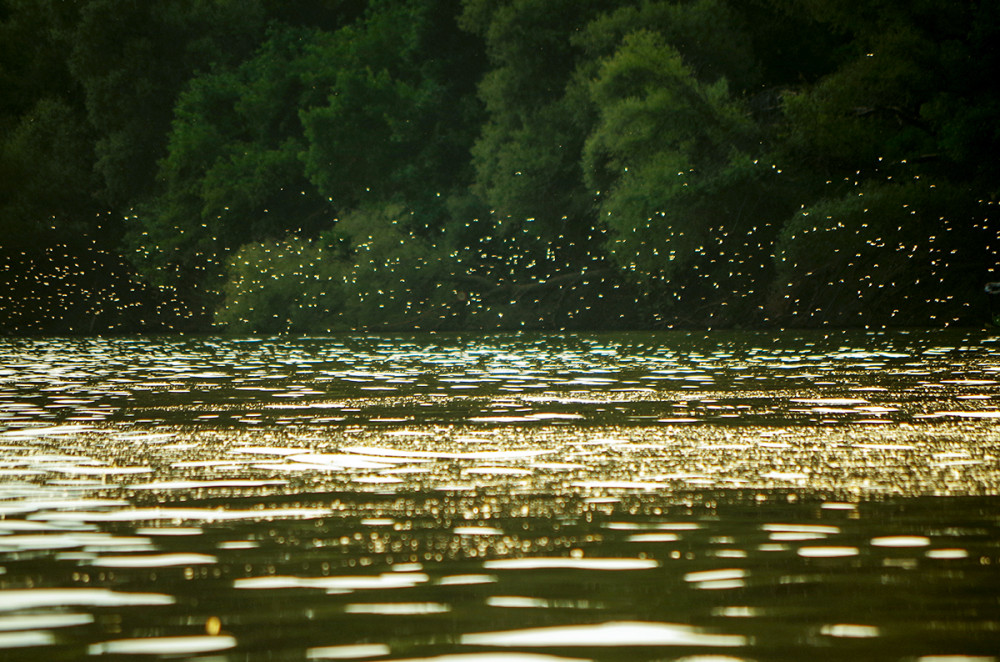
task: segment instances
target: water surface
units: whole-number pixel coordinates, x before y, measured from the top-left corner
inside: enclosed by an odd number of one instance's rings
[[[891,332],[409,336],[294,338],[147,338],[7,340],[0,342],[0,643],[4,659],[403,660],[542,662],[548,660],[1000,660],[1000,466],[1000,336],[982,331]]]

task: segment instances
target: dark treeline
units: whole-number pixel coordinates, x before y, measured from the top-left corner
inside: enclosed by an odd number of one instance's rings
[[[0,330],[9,334],[228,329],[239,332],[313,332],[347,329],[469,329],[980,324],[986,317],[985,281],[998,280],[998,226],[993,212],[1000,189],[1000,2],[993,0],[257,0],[0,0],[0,264],[6,283],[0,295]]]

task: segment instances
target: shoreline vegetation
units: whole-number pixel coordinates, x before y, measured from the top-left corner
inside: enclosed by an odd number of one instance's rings
[[[1000,2],[855,2],[844,0],[149,0],[0,0],[0,335],[95,334],[150,332],[315,333],[345,331],[571,330],[983,325],[992,314],[984,284],[1000,280],[1000,85]]]

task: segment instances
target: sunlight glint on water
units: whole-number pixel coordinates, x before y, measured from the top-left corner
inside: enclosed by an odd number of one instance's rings
[[[0,346],[0,628],[4,659],[42,660],[90,656],[208,656],[214,660],[386,659],[497,660],[603,660],[996,659],[1000,564],[1000,338],[983,332],[856,333],[539,335],[219,339],[150,338],[5,340]]]

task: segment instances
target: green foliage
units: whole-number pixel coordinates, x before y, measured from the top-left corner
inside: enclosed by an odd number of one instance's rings
[[[995,191],[999,171],[990,155],[999,146],[995,118],[1000,102],[994,82],[1000,63],[992,44],[998,36],[1000,11],[993,3],[956,6],[942,12],[935,2],[878,5],[859,11],[837,1],[824,8],[803,2],[813,15],[852,35],[850,54],[839,66],[813,85],[787,91],[783,100],[788,122],[787,144],[783,146],[803,161],[830,174],[869,168],[878,160],[922,162],[925,173],[976,182],[976,186]]]
[[[881,157],[895,160],[936,152],[931,128],[921,116],[921,106],[944,82],[929,74],[934,46],[910,31],[902,30],[883,35],[870,53],[865,53],[825,78],[805,93],[785,95],[785,107],[792,131],[791,142],[800,149],[822,155],[823,160],[838,168],[847,168],[854,164],[875,162]]]
[[[9,173],[1,181],[0,226],[9,239],[30,244],[38,242],[41,237],[61,235],[63,241],[72,236],[84,234],[96,225],[94,218],[82,218],[76,212],[93,204],[89,196],[93,181],[91,166],[93,156],[91,133],[81,113],[60,98],[43,98],[20,117],[20,123],[0,139],[0,166]]]
[[[454,4],[445,0],[411,0],[407,2],[371,2],[363,19],[339,30],[318,35],[304,61],[304,85],[324,91],[324,98],[299,110],[306,146],[302,156],[308,178],[339,210],[396,198],[427,212],[422,221],[430,227],[441,225],[443,209],[435,207],[440,197],[460,186],[467,170],[467,151],[479,119],[471,94],[479,72],[479,58],[467,56],[468,37],[458,32],[454,24]]]
[[[784,226],[775,248],[776,277],[770,304],[774,314],[811,325],[826,324],[844,325],[865,324],[930,325],[977,322],[977,303],[984,266],[983,234],[975,229],[978,209],[963,188],[934,185],[918,180],[901,184],[886,183],[862,186],[844,196],[821,201],[796,213]]]
[[[69,3],[56,0],[4,0],[0,5],[0,91],[0,126],[5,130],[42,97],[69,96],[75,97],[78,91],[67,66],[65,55],[68,45],[65,30],[78,19],[79,9],[78,3]]]
[[[759,77],[756,55],[753,50],[750,37],[740,18],[728,4],[720,0],[695,0],[690,2],[656,2],[626,3],[618,9],[599,16],[585,26],[583,30],[572,38],[573,43],[584,48],[589,58],[602,58],[612,56],[626,37],[635,32],[644,31],[656,34],[658,38],[675,49],[690,72],[699,80],[711,82],[723,78],[739,89],[749,88],[757,82]]]
[[[730,94],[725,77],[704,83],[684,61],[680,53],[659,34],[640,29],[625,36],[613,56],[604,59],[590,88],[600,119],[588,139],[583,159],[589,185],[601,191],[599,206],[602,220],[612,232],[607,248],[617,264],[647,289],[655,290],[656,316],[687,316],[696,306],[717,308],[709,316],[716,323],[730,323],[746,311],[733,304],[748,297],[761,273],[753,267],[761,262],[760,246],[767,243],[768,209],[762,209],[758,191],[773,174],[747,154],[756,142],[756,129],[737,100]]]
[[[291,234],[314,238],[354,209],[403,199],[414,212],[411,227],[421,227],[425,237],[439,231],[447,221],[447,199],[460,186],[475,117],[470,105],[476,61],[455,63],[459,38],[444,0],[429,2],[371,2],[363,15],[334,31],[275,25],[255,53],[237,67],[218,67],[191,80],[176,104],[167,157],[160,164],[163,192],[140,210],[132,237],[143,271],[189,290],[200,288],[209,298],[220,282],[225,255],[245,243],[273,241]]]
[[[303,148],[300,125],[295,117],[299,106],[310,94],[294,74],[302,71],[303,45],[314,33],[297,29],[275,29],[254,56],[234,70],[223,68],[194,78],[178,101],[168,145],[170,151],[159,167],[165,192],[139,209],[131,238],[139,264],[149,274],[177,273],[176,280],[189,286],[213,278],[212,266],[221,260],[220,256],[246,242],[280,237],[294,231],[313,231],[327,220],[328,206],[304,176],[299,155]]]
[[[412,214],[400,206],[390,204],[359,209],[342,219],[335,230],[320,240],[311,241],[292,237],[285,240],[246,244],[229,259],[226,298],[215,319],[231,330],[274,333],[325,330],[400,328],[439,328],[451,325],[460,303],[453,288],[446,284],[454,258],[405,229],[405,218]]]
[[[213,65],[236,61],[249,51],[263,27],[264,16],[257,0],[152,0],[124,3],[114,0],[90,0],[81,5],[79,19],[72,28],[68,61],[72,74],[84,90],[89,121],[97,131],[95,167],[104,182],[103,197],[112,204],[124,206],[152,192],[157,160],[164,156],[174,100],[192,75]]]
[[[512,2],[466,2],[461,24],[482,36],[492,67],[480,82],[479,92],[489,116],[472,151],[475,174],[474,192],[488,205],[501,233],[526,233],[542,239],[559,253],[584,254],[593,223],[592,196],[584,187],[580,169],[580,153],[592,117],[583,83],[574,73],[579,51],[570,38],[607,3],[575,0],[516,0]]]
[[[738,105],[730,97],[726,79],[720,78],[711,84],[701,83],[683,62],[679,52],[654,33],[643,30],[628,35],[612,57],[604,61],[591,87],[591,94],[599,111],[600,120],[588,140],[584,157],[590,185],[598,186],[629,168],[640,168],[644,162],[657,159],[666,151],[674,154],[670,169],[710,168],[726,159],[731,151],[749,143],[750,127]]]
[[[401,205],[390,204],[363,207],[342,218],[334,231],[326,237],[327,241],[350,251],[349,266],[344,275],[345,306],[344,315],[347,325],[353,328],[405,327],[438,328],[451,325],[459,301],[454,288],[449,282],[456,271],[460,271],[459,256],[423,238],[409,228],[413,224],[407,219],[415,214]]]
[[[334,329],[339,327],[339,315],[342,305],[342,265],[319,245],[308,240],[291,237],[284,240],[245,244],[229,258],[224,302],[216,314],[216,321],[234,332],[279,333],[283,332]]]
[[[147,282],[133,310],[161,300],[185,310],[170,317],[187,328],[205,328],[221,301],[216,321],[234,330],[277,332],[353,328],[553,328],[619,325],[843,324],[969,321],[982,311],[981,281],[1000,279],[1000,236],[991,212],[1000,193],[1000,96],[995,81],[1000,71],[1000,4],[960,3],[816,0],[162,0],[122,3],[115,0],[0,0],[0,230],[9,264],[64,266],[44,251],[86,256],[81,265],[116,265],[114,300],[128,301],[133,276],[115,255],[128,254]],[[89,303],[65,306],[74,315],[112,320]],[[150,325],[155,315],[131,313],[110,325]],[[20,313],[18,328],[42,331],[46,326],[10,305]],[[62,285],[37,297],[65,297]],[[38,282],[67,283],[53,271]],[[72,319],[59,328],[87,327]]]
[[[79,8],[68,4],[49,1],[31,2],[7,1],[0,14],[0,231],[5,245],[39,246],[74,240],[76,236],[92,231],[100,208],[92,194],[95,183],[91,175],[93,159],[93,133],[83,110],[81,90],[74,83],[65,62],[66,40],[62,30],[75,19]]]

